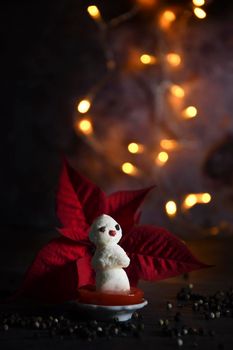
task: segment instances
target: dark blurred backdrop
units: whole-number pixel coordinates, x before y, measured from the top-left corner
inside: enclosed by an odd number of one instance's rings
[[[61,156],[65,154],[76,159],[75,163],[78,168],[80,158],[88,156],[88,148],[73,131],[73,117],[77,101],[106,74],[105,54],[100,34],[95,22],[88,15],[86,9],[89,2],[79,0],[54,0],[14,1],[10,0],[1,2],[0,21],[0,29],[2,40],[2,46],[0,72],[1,122],[0,221],[1,231],[0,244],[1,266],[13,266],[22,263],[23,269],[38,248],[36,236],[38,232],[46,233],[57,225],[54,197],[61,163]],[[106,21],[118,16],[132,8],[134,1],[121,0],[119,1],[95,1]],[[225,25],[225,17],[231,13],[233,5],[232,1],[223,0],[210,2],[208,9],[209,19]],[[54,235],[53,230],[50,235],[45,235],[41,241],[47,241],[48,237]],[[177,1],[167,1],[167,5],[177,3]],[[24,253],[28,251],[28,258],[23,257]],[[179,4],[188,4],[185,0]]]
[[[2,38],[1,71],[1,113],[2,117],[1,156],[2,164],[0,174],[1,197],[0,212],[1,225],[39,226],[43,227],[54,225],[55,221],[54,208],[54,192],[57,182],[61,154],[70,150],[75,137],[72,126],[72,119],[75,103],[78,97],[86,93],[91,86],[98,81],[105,71],[103,51],[98,36],[95,25],[85,11],[86,7],[82,1],[65,0],[61,1],[6,1],[1,4],[1,19],[0,23]]]

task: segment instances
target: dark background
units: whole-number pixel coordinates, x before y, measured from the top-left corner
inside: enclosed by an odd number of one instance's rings
[[[0,212],[2,225],[12,225],[40,227],[52,226],[55,222],[54,209],[54,192],[57,182],[61,154],[70,150],[75,140],[72,125],[72,119],[76,99],[87,92],[90,87],[104,74],[104,58],[94,23],[86,13],[85,8],[79,1],[45,1],[12,1],[1,3],[1,31],[3,39],[2,49],[1,78],[2,150],[1,184],[1,207]]]

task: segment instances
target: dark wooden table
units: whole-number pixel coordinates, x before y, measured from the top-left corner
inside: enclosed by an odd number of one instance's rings
[[[167,319],[172,320],[177,311],[181,312],[183,320],[187,326],[197,328],[202,327],[206,330],[214,330],[216,334],[213,336],[208,335],[202,336],[183,336],[183,346],[180,348],[215,349],[233,349],[233,317],[221,317],[220,319],[208,320],[205,319],[197,313],[193,312],[191,307],[177,308],[176,293],[183,287],[190,283],[194,285],[194,292],[207,295],[213,294],[218,290],[225,290],[233,285],[233,258],[232,254],[233,238],[227,238],[221,239],[217,237],[189,242],[188,244],[194,254],[207,263],[216,265],[215,267],[194,272],[189,275],[188,280],[185,280],[182,276],[155,283],[141,283],[141,288],[144,289],[146,298],[150,302],[142,312],[145,328],[140,337],[129,336],[125,337],[114,337],[110,339],[102,338],[98,338],[90,342],[73,337],[63,337],[57,336],[50,338],[47,331],[37,331],[28,329],[10,329],[7,331],[0,331],[0,350],[15,349],[56,349],[90,349],[100,347],[104,350],[107,349],[167,349],[178,348],[176,337],[169,337],[163,336],[158,325],[158,319]],[[1,311],[11,311],[18,310],[22,312],[29,306],[11,305],[2,305]],[[168,311],[166,305],[168,300],[172,302],[174,306],[172,310]],[[7,277],[4,274],[4,268],[1,269],[3,279]],[[33,311],[38,312],[38,308]]]

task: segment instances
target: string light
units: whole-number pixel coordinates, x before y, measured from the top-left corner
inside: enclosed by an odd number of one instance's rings
[[[168,161],[169,157],[168,153],[164,151],[161,151],[156,158],[156,160],[155,161],[158,166],[162,166]]]
[[[87,7],[87,11],[92,18],[96,19],[96,20],[101,18],[101,17],[98,7],[94,5],[91,5]]]
[[[121,168],[123,172],[129,175],[136,175],[138,174],[138,170],[133,164],[129,162],[124,162],[126,163],[123,163]]]
[[[188,209],[194,206],[197,202],[197,198],[195,194],[190,194],[186,196],[184,201],[183,203],[183,207],[186,209]]]
[[[75,129],[77,129],[83,133],[83,134],[88,135],[92,134],[93,132],[93,127],[91,121],[88,119],[83,119],[79,121],[75,124]]]
[[[155,64],[156,62],[156,57],[148,54],[144,54],[140,56],[140,59],[141,63],[146,64],[144,65]]]
[[[174,150],[178,145],[177,140],[167,139],[162,139],[160,143],[162,151],[158,153],[155,161],[158,166],[162,166],[168,162],[169,155],[166,151]],[[211,195],[208,193],[200,193],[194,194],[190,193],[185,197],[182,204],[184,208],[189,209],[198,204],[208,204],[211,200]],[[176,19],[176,14],[170,10],[165,10],[160,16],[159,20],[162,28],[169,28]],[[141,53],[137,53],[136,57],[137,67],[141,67],[141,64],[146,65],[151,65],[159,62],[156,56],[144,53],[140,56]],[[75,128],[86,135],[91,135],[93,131],[92,121],[87,118],[75,122]],[[174,96],[181,99],[185,96],[185,90],[180,85],[174,84],[170,86],[166,81],[165,90]],[[171,67],[178,67],[182,62],[181,56],[173,52],[165,54],[164,58]],[[203,9],[199,7],[205,4],[205,0],[192,0],[194,6],[193,11],[196,17],[201,19],[205,18],[207,14]],[[126,162],[120,165],[123,173],[130,175],[138,175],[142,171],[130,162]],[[165,205],[166,214],[171,217],[177,215],[177,205],[173,200],[169,200]],[[88,112],[91,106],[91,101],[88,99],[84,99],[78,103],[77,108],[78,112],[84,114]],[[96,5],[87,6],[87,13],[95,20],[101,20],[101,14]],[[140,153],[144,151],[144,146],[135,142],[128,143],[128,152],[135,154]],[[193,106],[189,106],[183,110],[184,118],[194,118],[197,114],[197,108]],[[137,3],[143,6],[154,6],[157,0],[136,0]],[[115,67],[115,61],[111,60],[107,63],[111,69]],[[217,234],[216,228],[214,226],[212,235]],[[172,99],[174,101],[183,103],[174,99]]]
[[[175,85],[175,84],[171,86],[170,90],[171,94],[175,96],[175,97],[182,98],[185,96],[185,92],[184,90],[181,86],[177,85]]]
[[[144,149],[144,146],[140,144],[132,142],[132,144],[131,142],[128,146],[128,150],[129,152],[134,154],[138,153],[142,153]]]
[[[81,100],[78,104],[77,109],[79,113],[84,114],[88,112],[91,106],[91,104],[90,100],[86,99]]]
[[[186,118],[191,119],[189,118],[193,118],[197,116],[197,108],[193,106],[188,106],[183,112],[183,116]]]
[[[177,206],[175,202],[173,201],[168,201],[165,206],[165,209],[168,216],[175,216],[177,211]]]
[[[164,139],[160,141],[160,144],[161,148],[165,149],[166,150],[173,150],[178,147],[178,142],[176,140],[168,139]]]
[[[166,55],[166,59],[169,64],[174,67],[175,67],[179,66],[181,62],[181,58],[179,54],[175,53],[169,53]]]
[[[203,6],[205,4],[205,0],[192,0],[193,4],[193,5],[198,6]]]
[[[193,10],[196,17],[200,19],[204,19],[206,16],[207,15],[205,11],[202,9],[198,7],[195,7],[197,8],[193,8],[195,9]]]
[[[201,196],[200,201],[201,199],[202,203],[206,203],[205,204],[210,202],[211,200],[211,195],[208,193],[204,193],[199,196]]]
[[[159,25],[160,23],[161,28],[166,29],[168,29],[172,23],[173,22],[176,20],[176,16],[174,12],[170,10],[168,10],[164,11],[161,15],[159,21]]]
[[[195,194],[190,194],[186,196],[183,202],[183,208],[185,209],[189,209],[195,205],[198,204],[206,204],[210,202],[211,200],[211,195],[208,193],[199,193]]]

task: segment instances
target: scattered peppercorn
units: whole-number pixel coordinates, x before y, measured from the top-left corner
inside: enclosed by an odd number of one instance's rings
[[[6,324],[4,324],[3,329],[4,331],[8,331],[9,330],[9,326]]]
[[[178,347],[183,346],[183,340],[181,338],[177,338],[177,345],[180,346]]]

